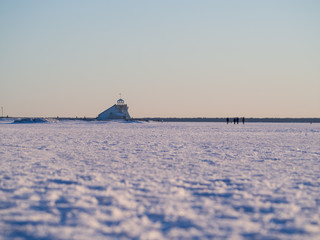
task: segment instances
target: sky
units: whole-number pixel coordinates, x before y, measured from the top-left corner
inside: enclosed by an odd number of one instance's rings
[[[142,1],[126,0],[117,1],[99,0],[65,0],[46,1],[0,0],[0,105],[5,116],[52,117],[94,117],[117,102],[120,92],[129,107],[129,112],[132,117],[230,117],[238,116],[255,117],[320,117],[320,0],[268,0],[263,1],[247,0],[232,0],[226,1],[204,0],[199,1],[181,0]]]

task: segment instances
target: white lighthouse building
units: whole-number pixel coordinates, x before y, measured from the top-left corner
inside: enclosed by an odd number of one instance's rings
[[[101,120],[103,121],[107,120],[122,119],[127,120],[131,118],[128,112],[128,108],[127,104],[125,104],[123,99],[120,98],[117,102],[118,103],[114,105],[98,115],[97,120]]]

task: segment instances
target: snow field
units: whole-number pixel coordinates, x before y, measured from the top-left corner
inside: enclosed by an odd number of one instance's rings
[[[320,239],[320,124],[295,124],[287,123],[277,124],[249,123],[245,125],[228,125],[221,123],[137,123],[63,121],[55,123],[14,124],[0,123],[0,239],[196,239]]]

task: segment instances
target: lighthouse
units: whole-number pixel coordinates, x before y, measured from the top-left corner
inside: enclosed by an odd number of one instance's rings
[[[128,120],[131,118],[128,111],[128,107],[127,105],[121,97],[120,99],[118,99],[116,104],[104,111],[98,115],[97,120],[105,121],[108,120],[114,120],[119,119]]]

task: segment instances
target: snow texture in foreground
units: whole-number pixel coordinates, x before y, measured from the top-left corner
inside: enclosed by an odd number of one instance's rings
[[[110,122],[106,123],[66,121],[57,123],[13,124],[0,122],[0,238],[7,239],[183,239],[320,239],[320,162],[320,124],[264,124],[228,125],[220,123],[128,123]]]

